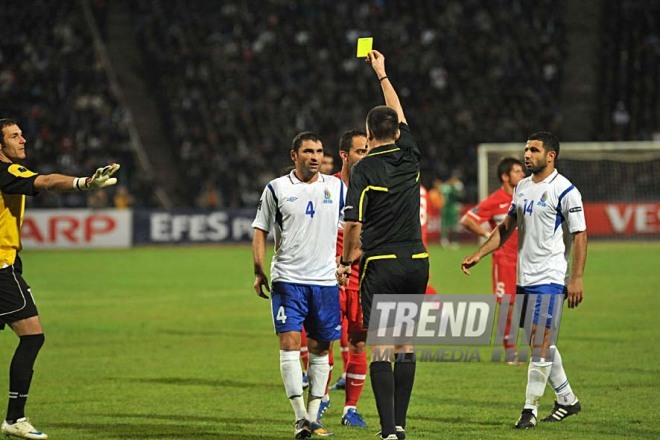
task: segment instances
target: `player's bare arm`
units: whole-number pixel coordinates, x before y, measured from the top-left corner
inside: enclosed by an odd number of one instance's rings
[[[470,232],[480,237],[488,238],[490,232],[484,228],[466,213],[460,220],[460,224],[466,229]]]
[[[265,287],[266,291],[270,292],[267,277],[264,270],[264,263],[266,252],[266,246],[267,232],[255,227],[252,246],[253,250],[253,256],[255,280],[253,286],[257,295],[268,300],[270,298],[264,293],[263,288]]]
[[[400,122],[407,123],[399,98],[392,84],[387,77],[385,66],[385,56],[376,50],[371,50],[367,56],[367,60],[371,65],[377,76],[380,82],[386,105],[394,109],[397,113]]]
[[[568,294],[568,305],[570,309],[576,307],[583,301],[583,284],[582,279],[586,262],[587,246],[587,235],[586,231],[581,231],[573,234],[573,261],[570,279],[567,286]]]
[[[362,225],[360,222],[351,221],[347,221],[344,227],[344,245],[341,260],[336,275],[339,286],[343,286],[347,284],[351,273],[351,266],[353,259],[358,252],[361,254],[359,246],[360,242],[360,236]]]
[[[50,174],[48,175],[40,175],[35,178],[34,185],[35,189],[42,191],[51,191],[58,192],[73,191],[74,189],[73,184],[75,177],[58,174]]]
[[[506,216],[504,220],[496,227],[485,242],[472,254],[464,258],[461,264],[461,269],[466,275],[470,275],[469,267],[470,268],[474,266],[484,257],[495,251],[505,243],[512,234],[516,227],[516,222],[514,218],[510,216]]]
[[[34,185],[35,189],[42,191],[46,191],[63,192],[93,190],[103,188],[117,184],[117,179],[112,177],[120,168],[119,164],[114,163],[103,167],[98,168],[92,177],[76,177],[57,174],[39,175],[35,178]]]

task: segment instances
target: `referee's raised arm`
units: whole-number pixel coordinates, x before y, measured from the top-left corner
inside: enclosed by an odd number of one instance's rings
[[[367,62],[369,62],[374,70],[381,85],[385,101],[385,105],[394,109],[397,113],[400,122],[407,124],[407,122],[400,101],[396,92],[386,73],[385,66],[385,58],[383,54],[376,50],[371,50],[367,56]]]

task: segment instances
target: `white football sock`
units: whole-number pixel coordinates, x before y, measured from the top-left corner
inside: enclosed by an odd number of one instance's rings
[[[329,356],[327,355],[320,356],[310,352],[309,357],[308,372],[309,384],[309,391],[307,411],[309,420],[313,422],[317,421],[318,412],[321,401],[325,393],[330,370],[329,360]]]
[[[556,401],[562,405],[572,405],[578,400],[572,390],[564,370],[562,362],[562,358],[556,346],[552,345],[550,349],[554,350],[554,359],[548,380],[556,394]]]
[[[300,351],[288,351],[280,350],[280,368],[286,394],[289,399],[295,414],[296,420],[307,419],[307,414],[303,397],[302,373],[302,369],[299,358],[300,356]]]
[[[543,395],[552,366],[552,362],[530,362],[528,369],[528,381],[526,391],[526,401],[524,407],[526,409],[532,409],[535,416],[537,416],[539,403]]]

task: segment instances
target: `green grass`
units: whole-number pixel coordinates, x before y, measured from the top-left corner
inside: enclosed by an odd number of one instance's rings
[[[280,380],[276,339],[272,332],[269,303],[254,295],[250,247],[156,247],[121,251],[23,252],[25,272],[42,314],[47,341],[37,362],[27,410],[35,425],[55,439],[246,439],[291,438],[293,417]],[[543,425],[530,432],[517,432],[511,428],[524,400],[527,368],[488,363],[420,363],[409,415],[408,434],[411,439],[515,438],[552,439],[659,438],[658,391],[660,387],[658,305],[660,243],[591,243],[585,279],[586,299],[580,307],[565,313],[559,342],[571,384],[583,403],[583,413],[560,424]],[[468,279],[459,272],[459,263],[473,247],[457,250],[431,249],[433,283],[445,293],[484,293],[489,291],[489,262],[482,262]],[[367,383],[359,407],[371,427],[364,431],[338,426],[344,394],[333,391],[333,405],[323,419],[339,439],[372,439],[377,427],[377,416],[370,387]],[[0,362],[5,365],[0,380],[0,388],[7,389],[7,369],[17,340],[7,329],[0,338]],[[554,395],[547,389],[540,413],[549,412]]]

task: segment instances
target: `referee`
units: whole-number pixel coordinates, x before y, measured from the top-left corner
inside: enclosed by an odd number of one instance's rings
[[[344,250],[337,273],[339,284],[345,284],[350,274],[351,256],[359,245],[361,235],[362,256],[359,275],[364,328],[368,328],[374,294],[401,294],[424,295],[429,275],[428,255],[421,239],[419,163],[420,151],[407,124],[399,99],[385,72],[385,57],[374,49],[367,57],[381,85],[386,105],[374,107],[367,115],[366,126],[369,149],[369,154],[353,167],[345,210]],[[381,425],[381,439],[392,440],[405,438],[406,415],[414,382],[415,364],[412,345],[394,346],[372,346],[372,361],[370,365],[370,377]],[[397,355],[392,369],[391,360],[378,359],[373,352],[384,353],[388,349],[405,355]]]

